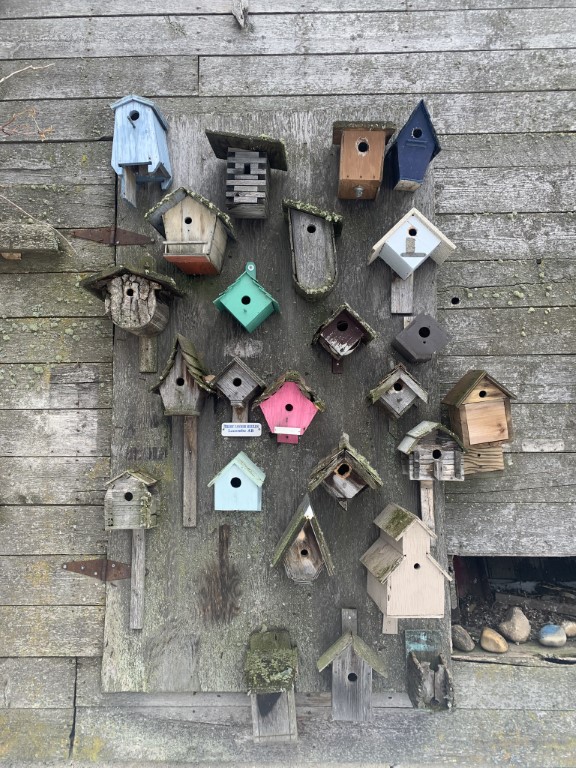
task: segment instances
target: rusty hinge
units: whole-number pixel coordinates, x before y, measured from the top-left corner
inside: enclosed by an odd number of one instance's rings
[[[155,242],[153,238],[134,232],[118,228],[112,227],[108,227],[77,229],[71,230],[70,234],[74,237],[97,242],[108,246],[121,245],[142,245],[151,244]]]
[[[104,559],[93,559],[81,561],[70,561],[62,565],[63,569],[99,579],[106,582],[115,580],[131,578],[131,566],[127,564],[115,561]]]

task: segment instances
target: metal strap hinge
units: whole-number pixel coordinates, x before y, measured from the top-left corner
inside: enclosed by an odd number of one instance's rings
[[[145,245],[155,243],[154,239],[145,235],[111,226],[107,227],[79,229],[71,230],[70,234],[74,237],[97,242],[107,246],[122,245]]]
[[[62,565],[62,569],[99,579],[105,582],[123,579],[127,579],[131,577],[131,566],[127,564],[103,558],[104,559],[93,559],[81,561],[70,561]]]

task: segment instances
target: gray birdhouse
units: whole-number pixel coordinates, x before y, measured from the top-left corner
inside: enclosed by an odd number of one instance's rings
[[[406,470],[411,480],[464,481],[463,455],[463,446],[458,436],[440,423],[429,421],[423,421],[406,433],[398,448],[406,459]]]
[[[395,129],[394,124],[375,122],[350,122],[341,121],[333,123],[333,145],[340,145],[339,183],[337,196],[341,199],[375,199],[381,186],[383,175],[385,148]]]
[[[435,353],[441,350],[448,344],[450,337],[438,323],[429,315],[423,313],[416,316],[410,324],[394,337],[392,344],[409,362],[417,363],[430,361]]]
[[[205,379],[207,372],[199,358],[193,343],[182,335],[177,334],[171,354],[159,379],[150,390],[161,395],[165,416],[198,416],[206,395],[214,393],[212,387]]]
[[[132,470],[127,470],[108,482],[104,500],[105,530],[122,530],[147,529],[157,526],[158,508],[158,493],[155,487],[157,480],[143,472]]]
[[[369,344],[378,334],[345,302],[319,327],[313,338],[312,343],[318,343],[333,357],[333,373],[341,373],[341,362],[344,357],[354,352],[362,344]]]
[[[232,421],[238,423],[247,423],[250,401],[265,389],[265,382],[256,374],[240,359],[234,356],[230,362],[211,382],[211,386],[229,400],[232,406]]]
[[[370,390],[368,397],[372,404],[379,404],[384,407],[389,415],[394,419],[398,419],[420,400],[423,404],[428,402],[428,394],[402,364],[398,364],[374,389]]]

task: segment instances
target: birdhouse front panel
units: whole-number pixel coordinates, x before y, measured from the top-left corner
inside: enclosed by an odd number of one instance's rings
[[[464,481],[463,452],[456,442],[439,434],[437,440],[422,440],[408,458],[410,480],[412,480]]]
[[[417,217],[413,215],[401,224],[390,236],[385,243],[379,255],[401,278],[405,279],[416,270],[441,243],[441,239]]]
[[[164,257],[187,274],[198,274],[215,275],[220,273],[228,238],[226,229],[216,214],[200,202],[187,195],[182,201],[165,212],[162,217],[166,236]]]
[[[157,526],[157,492],[135,477],[129,474],[125,474],[116,479],[109,484],[105,494],[104,504],[105,530],[123,530],[146,529]]]
[[[284,566],[288,577],[292,580],[299,583],[309,583],[315,580],[324,569],[324,562],[318,542],[310,523],[306,522],[286,552],[284,559]]]
[[[392,171],[392,183],[395,190],[402,191],[415,191],[420,187],[424,179],[427,168],[433,158],[441,149],[428,110],[422,100],[417,106],[400,132],[390,151],[390,159]]]
[[[420,314],[402,331],[395,336],[392,343],[393,347],[402,353],[406,359],[413,363],[425,362],[430,360],[434,354],[446,346],[450,338],[441,326],[430,316],[426,314]]]
[[[260,383],[249,375],[244,367],[234,364],[219,376],[215,385],[233,405],[243,405],[257,393],[262,389]]]
[[[288,381],[284,383],[278,391],[260,404],[261,409],[271,432],[277,435],[278,442],[298,442],[298,436],[303,435],[319,409],[311,401],[304,396],[296,383]]]
[[[342,131],[340,150],[340,160],[338,198],[343,199],[375,199],[381,184],[383,173],[385,144],[387,137],[385,131],[370,131],[366,129],[346,129]]]
[[[380,400],[387,410],[394,415],[399,416],[406,412],[418,399],[418,395],[411,388],[407,382],[398,379],[390,386],[389,390],[385,392],[380,396]]]
[[[509,432],[506,405],[503,399],[495,399],[490,401],[467,404],[463,406],[462,430],[465,445],[473,446],[487,443],[507,441],[510,437]]]
[[[236,218],[265,219],[268,214],[268,198],[269,166],[267,153],[230,147],[227,156],[226,190],[227,207],[231,215]]]
[[[188,370],[186,363],[180,350],[178,350],[171,368],[165,378],[159,386],[159,390],[163,403],[165,416],[181,415],[186,416],[199,416],[207,392],[200,387]]]
[[[340,503],[349,501],[354,498],[362,491],[368,487],[364,479],[356,472],[345,459],[334,469],[334,471],[324,479],[323,484],[327,491]]]
[[[337,721],[362,722],[370,720],[372,692],[372,667],[354,651],[352,643],[332,662],[332,720]]]
[[[255,483],[239,466],[232,464],[225,468],[219,475],[214,483],[214,509],[220,511],[262,511],[262,488]]]
[[[434,560],[430,556],[430,535],[420,524],[413,524],[406,532],[402,540],[403,559],[388,579],[387,598],[387,615],[401,617],[440,617],[444,615],[445,597],[445,575]]]
[[[249,333],[257,328],[273,313],[279,310],[278,304],[256,280],[256,268],[252,262],[246,265],[246,271],[213,302],[220,311],[226,310],[232,314]]]
[[[114,324],[136,335],[143,336],[149,336],[158,334],[166,327],[169,316],[169,307],[158,299],[157,293],[162,287],[153,281],[132,273],[125,273],[111,279],[107,285],[107,293],[105,299],[105,311],[110,314]]]
[[[343,311],[320,331],[319,342],[335,359],[339,359],[350,354],[358,348],[365,335],[365,329],[348,313]]]

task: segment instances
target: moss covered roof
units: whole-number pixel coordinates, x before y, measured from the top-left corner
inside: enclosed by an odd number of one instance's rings
[[[347,632],[340,637],[317,661],[317,666],[319,673],[330,664],[344,651],[350,646],[352,646],[353,651],[361,658],[375,671],[382,675],[386,675],[386,665],[384,660],[357,635],[351,632]]]
[[[249,693],[270,693],[281,692],[291,689],[297,676],[298,666],[297,648],[292,646],[289,634],[286,630],[270,630],[256,633],[251,636],[244,666],[245,677]]]
[[[169,210],[181,202],[187,196],[202,204],[219,218],[222,222],[231,238],[236,240],[234,229],[231,218],[208,199],[186,187],[179,187],[166,195],[154,206],[143,215],[161,235],[165,237],[165,231],[162,216]]]
[[[158,391],[161,385],[167,377],[173,367],[178,351],[180,350],[188,372],[199,386],[206,391],[210,393],[214,391],[211,385],[205,381],[204,377],[208,374],[192,342],[178,333],[173,343],[173,347],[170,355],[158,381],[151,387],[150,391]]]
[[[323,218],[333,224],[335,236],[340,236],[343,226],[343,216],[339,214],[322,209],[310,203],[285,198],[282,202],[282,207],[285,212],[289,209],[294,209],[318,217]]]
[[[436,431],[442,432],[456,442],[460,449],[464,451],[464,447],[459,437],[449,429],[442,424],[437,422],[427,421],[423,421],[407,432],[404,438],[398,446],[398,450],[407,455],[413,452],[416,448],[421,440]]]
[[[368,397],[373,404],[389,391],[392,386],[399,380],[402,380],[424,403],[428,403],[428,393],[423,389],[419,383],[406,369],[402,364],[398,364],[393,370],[389,372],[385,378],[381,380],[377,386],[368,392]]]
[[[323,401],[317,398],[314,392],[305,382],[302,376],[296,371],[288,371],[283,374],[274,382],[254,401],[254,405],[259,405],[272,396],[287,382],[292,382],[296,384],[304,396],[313,403],[320,412],[325,411],[325,405]]]
[[[313,490],[320,485],[325,478],[332,474],[341,463],[346,460],[370,488],[375,489],[382,486],[383,482],[378,473],[370,464],[366,458],[350,445],[349,439],[347,434],[344,432],[340,439],[338,447],[330,454],[321,460],[311,472],[308,483],[308,490]]]
[[[121,277],[126,274],[134,275],[158,284],[165,295],[173,295],[178,297],[182,297],[186,294],[178,288],[173,278],[148,270],[142,270],[126,267],[122,265],[113,266],[87,277],[80,281],[80,286],[90,292],[98,298],[104,300],[107,292],[106,287],[111,280],[117,277]]]

